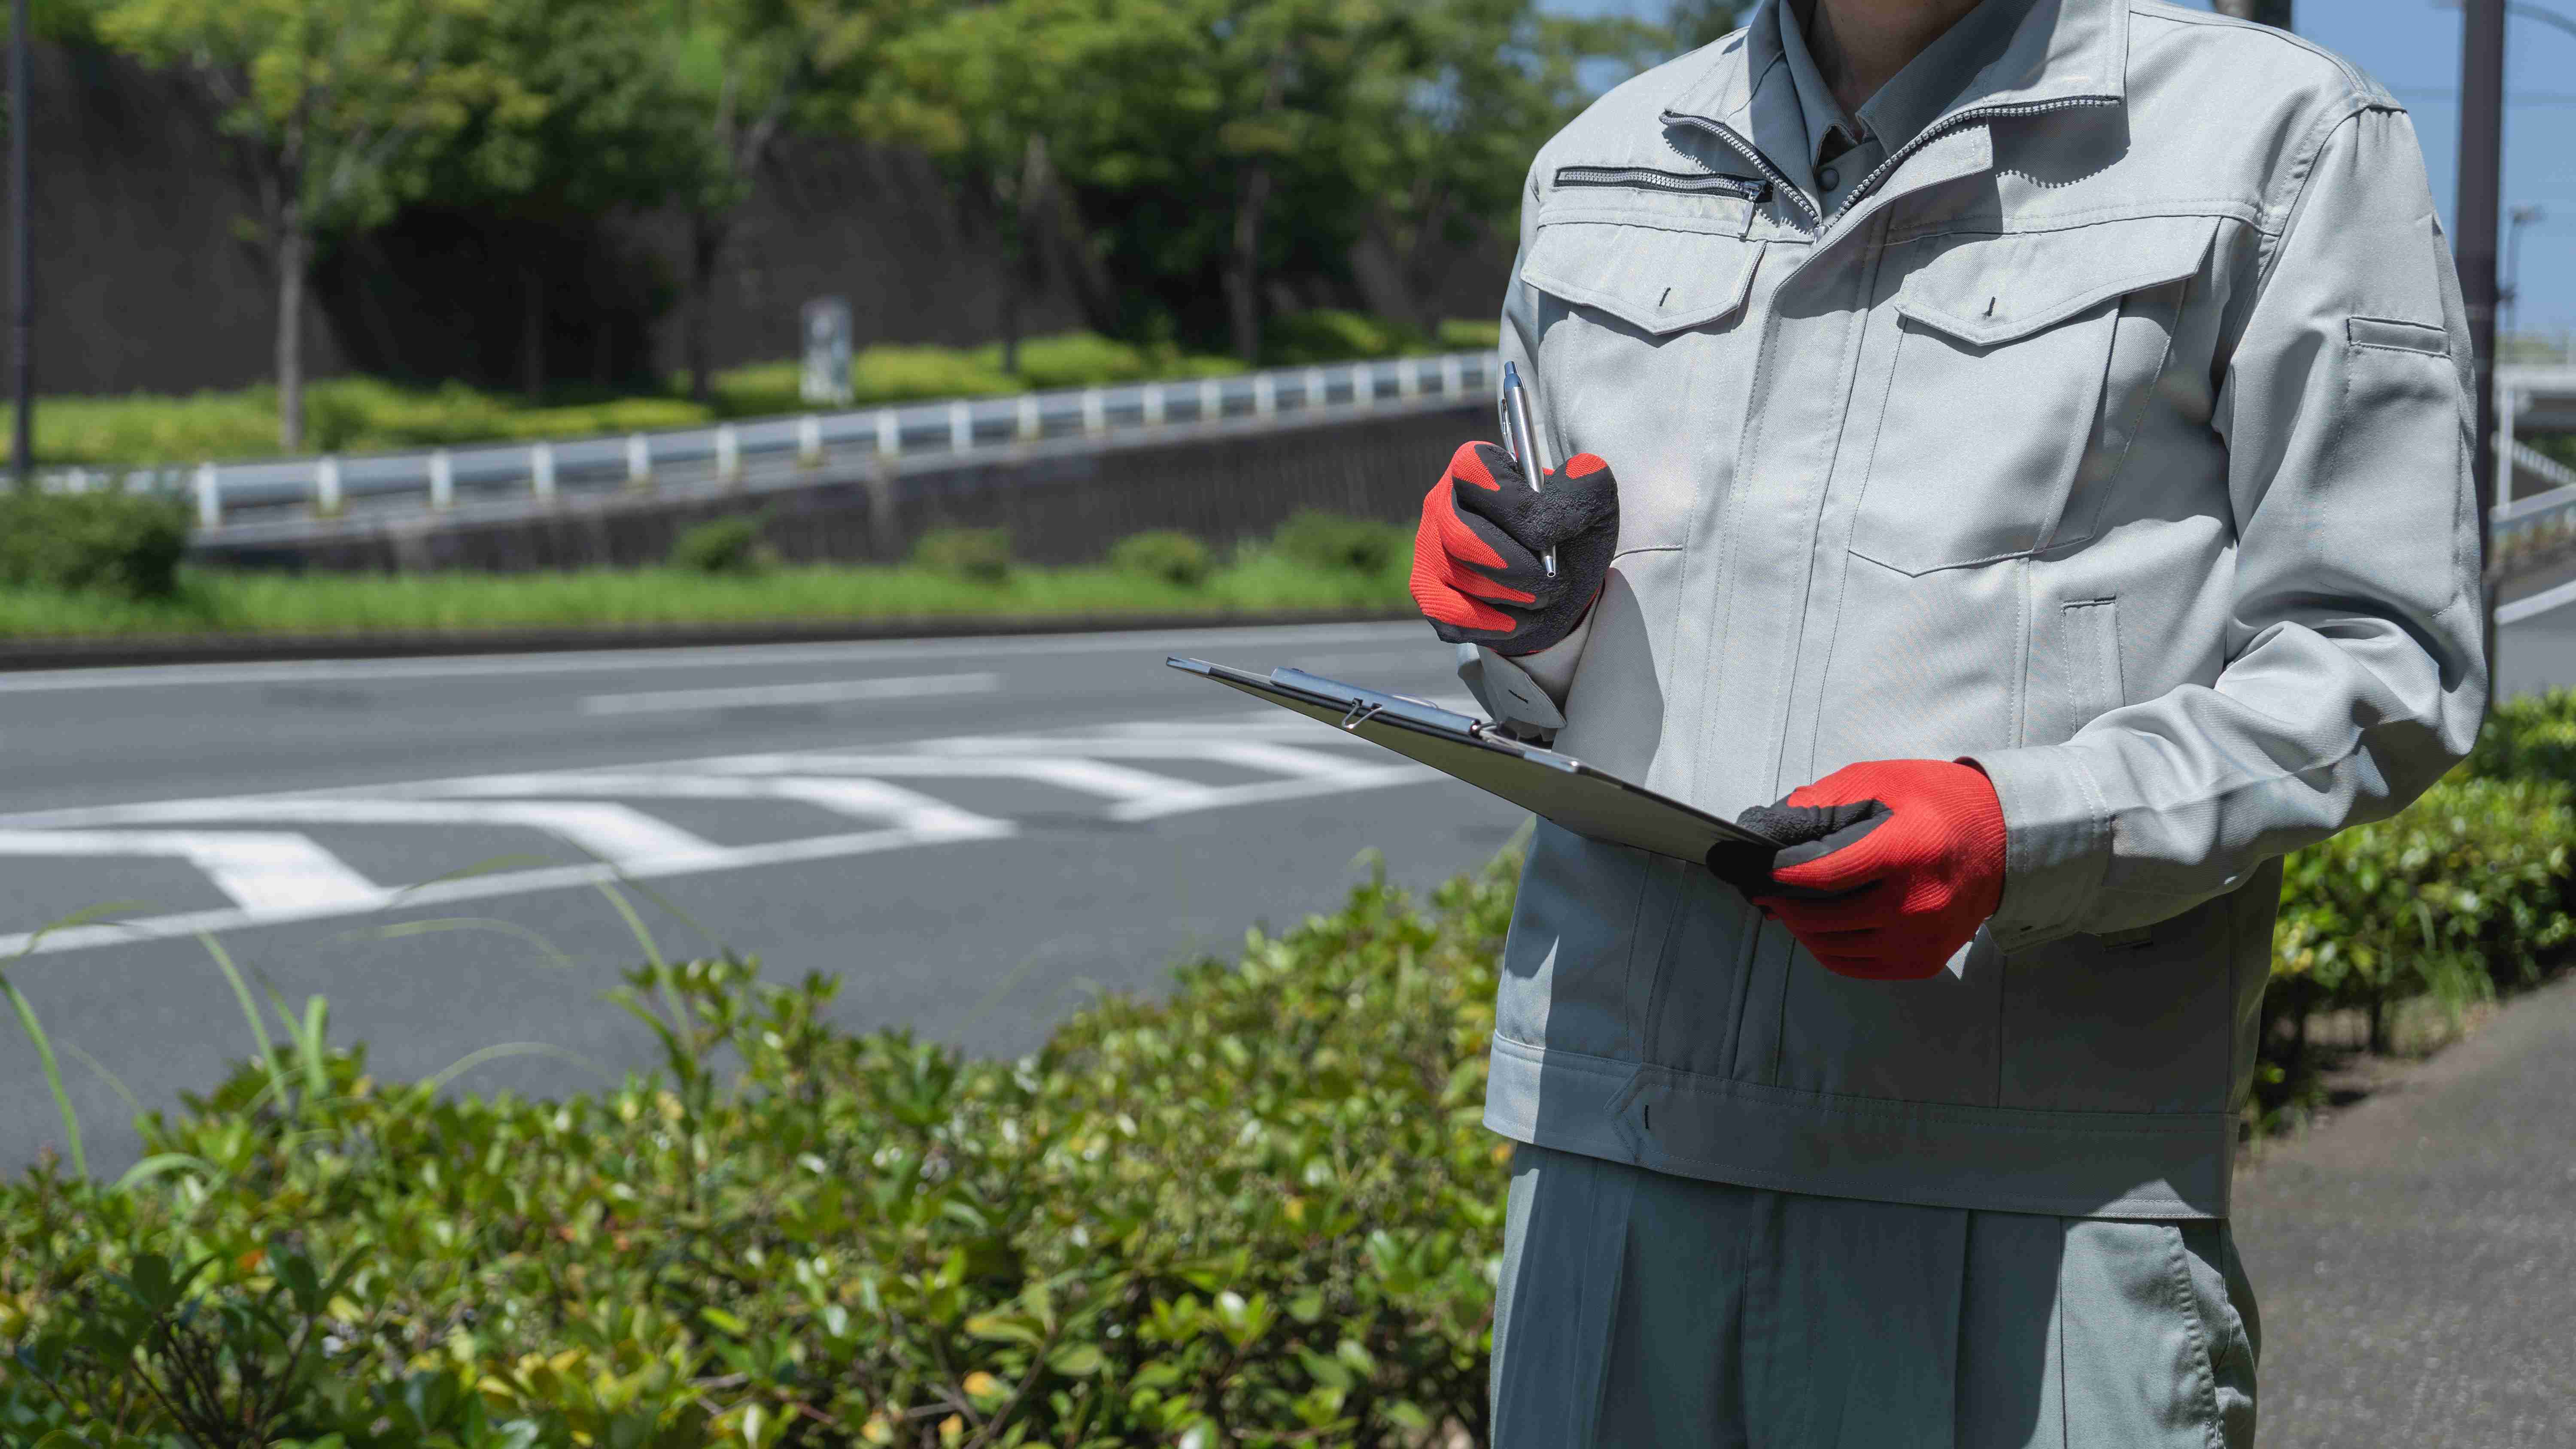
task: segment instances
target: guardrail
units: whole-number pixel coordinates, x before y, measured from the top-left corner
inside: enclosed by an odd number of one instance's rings
[[[813,469],[855,455],[887,458],[1005,448],[1034,441],[1194,424],[1492,395],[1500,370],[1491,352],[1464,352],[1252,372],[1229,376],[948,400],[737,421],[696,428],[384,453],[116,470],[74,468],[47,472],[41,485],[56,492],[101,489],[188,493],[203,532],[274,518],[445,512],[467,502],[551,500],[564,495],[738,478],[757,464],[767,471],[793,462]]]

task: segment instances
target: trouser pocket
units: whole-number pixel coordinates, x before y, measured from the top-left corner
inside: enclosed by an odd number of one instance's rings
[[[2059,1277],[2059,1369],[2067,1446],[2125,1449],[2248,1449],[2253,1437],[2254,1367],[2251,1338],[2230,1294],[2226,1234],[2222,1224],[2068,1220]]]

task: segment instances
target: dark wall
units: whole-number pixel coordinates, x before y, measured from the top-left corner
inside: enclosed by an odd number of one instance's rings
[[[38,44],[31,57],[32,151],[37,316],[36,366],[39,389],[49,393],[179,392],[260,382],[270,375],[276,313],[267,269],[238,235],[237,222],[251,213],[247,194],[227,168],[225,148],[212,125],[177,83],[102,52]],[[316,317],[306,339],[308,365],[318,376],[345,366],[327,327]]]
[[[257,384],[272,374],[275,292],[261,253],[242,236],[254,208],[213,122],[180,81],[94,49],[38,44],[33,71],[38,389],[54,395],[189,391]],[[356,370],[414,380],[460,379],[513,388],[528,380],[532,305],[543,378],[552,384],[652,384],[681,367],[685,228],[675,214],[632,215],[551,225],[416,207],[370,235],[328,243],[317,256],[305,354],[311,377]],[[997,337],[1002,322],[1001,248],[990,230],[964,219],[935,167],[920,154],[807,136],[783,142],[735,224],[714,286],[714,349],[719,367],[794,356],[802,302],[826,294],[849,299],[857,341],[977,343]],[[1405,269],[1381,246],[1365,240],[1348,260],[1348,279],[1273,298],[1281,307],[1354,306],[1392,315],[1489,317],[1498,307],[1511,243],[1506,233]],[[1023,302],[1023,328],[1032,335],[1084,325],[1066,278],[1040,270]]]

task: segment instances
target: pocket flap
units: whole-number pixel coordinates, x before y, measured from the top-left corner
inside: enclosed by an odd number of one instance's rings
[[[1907,319],[1976,346],[1990,346],[2041,331],[2123,295],[2197,275],[2209,253],[2217,222],[2209,217],[2151,217],[2096,224],[2072,230],[1986,237],[1956,245],[1927,263],[1907,281],[1895,307]]]
[[[1629,222],[1566,221],[1541,224],[1521,271],[1522,281],[1555,297],[1602,310],[1651,334],[1662,335],[1705,325],[1738,310],[1746,299],[1762,243],[1701,231],[1670,230]]]

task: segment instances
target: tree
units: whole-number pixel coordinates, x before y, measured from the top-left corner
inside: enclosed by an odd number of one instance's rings
[[[862,133],[919,146],[943,165],[968,213],[992,226],[1003,243],[1004,270],[1000,312],[1003,369],[1016,373],[1027,293],[1036,277],[1041,250],[1053,232],[1096,328],[1114,326],[1114,301],[1074,202],[1056,170],[1056,137],[1085,131],[1084,111],[1101,103],[1093,63],[1103,43],[1097,8],[1077,0],[1000,0],[958,6],[888,43],[883,65],[851,101],[851,121]]]
[[[2292,28],[2293,0],[2213,0],[2217,11],[2237,18],[2255,21],[2287,30]]]
[[[1669,52],[1678,55],[1706,46],[1732,32],[1742,24],[1744,11],[1750,7],[1737,0],[1671,0],[1664,25]]]
[[[1627,20],[1576,20],[1539,14],[1526,0],[1441,0],[1408,11],[1412,83],[1383,122],[1372,120],[1348,154],[1368,163],[1369,231],[1390,257],[1407,297],[1429,299],[1437,290],[1436,270],[1457,247],[1476,244],[1492,226],[1508,227],[1519,206],[1519,187],[1533,153],[1591,98],[1578,78],[1590,62],[1606,61],[1636,70],[1658,56],[1663,36]],[[1421,310],[1407,320],[1427,331],[1441,319]]]
[[[743,204],[750,199],[779,139],[797,121],[834,129],[848,124],[848,93],[867,84],[871,68],[891,41],[932,10],[939,0],[668,0],[656,31],[666,37],[663,59],[675,96],[695,128],[699,157],[695,183],[685,203],[688,225],[686,349],[692,396],[705,400],[712,390],[714,280]]]
[[[451,208],[473,208],[517,225],[522,234],[583,237],[597,218],[623,206],[649,210],[701,195],[708,181],[706,152],[649,30],[637,26],[627,0],[491,0],[472,41],[489,61],[504,67],[522,89],[475,109],[467,123],[441,141],[424,167],[424,194]],[[521,308],[519,374],[523,391],[539,393],[551,377],[545,344],[549,311],[543,258],[523,246],[515,268]]]
[[[388,214],[407,186],[404,169],[424,139],[459,128],[475,107],[506,107],[522,90],[501,66],[458,60],[454,33],[469,18],[463,0],[105,0],[95,22],[102,39],[151,63],[169,66],[192,83],[231,139],[256,209],[247,229],[270,265],[277,298],[274,363],[280,410],[280,445],[291,452],[303,444],[305,287],[317,235],[328,228],[361,226]]]

